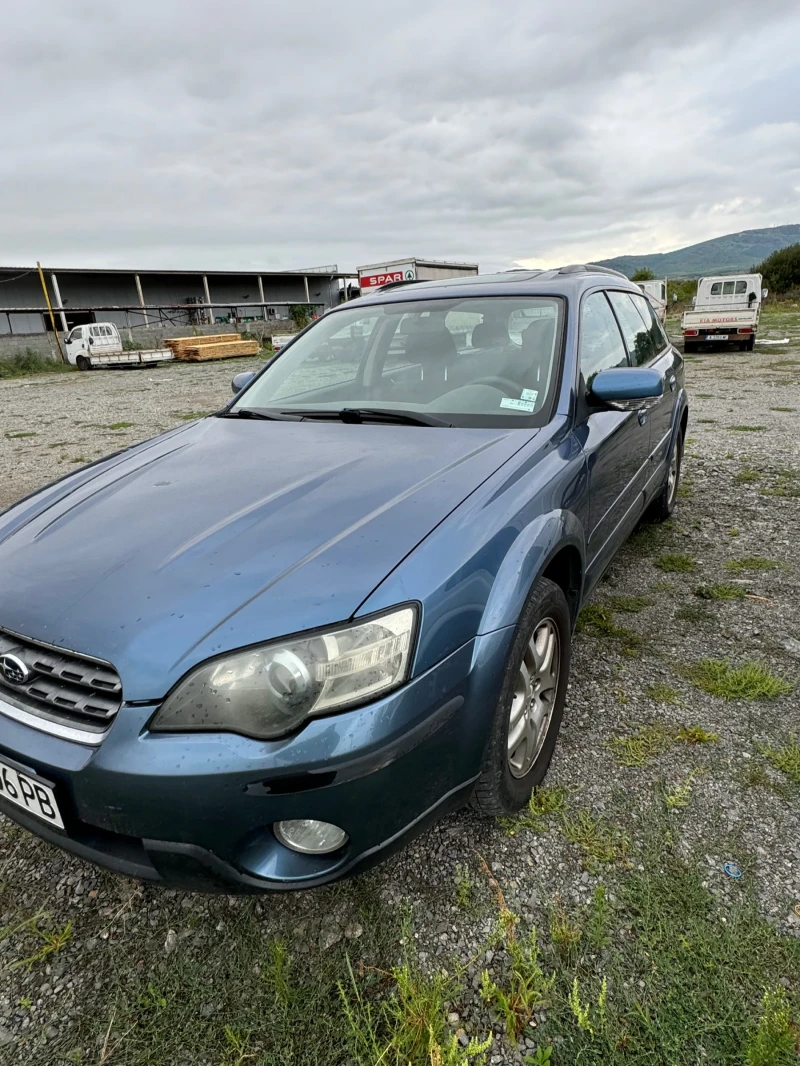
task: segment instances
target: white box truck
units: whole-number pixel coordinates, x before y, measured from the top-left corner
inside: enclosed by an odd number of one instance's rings
[[[761,302],[767,295],[767,290],[762,288],[762,277],[757,273],[700,278],[692,310],[683,312],[681,326],[684,338],[684,350],[688,352],[697,350],[700,344],[715,344],[736,343],[741,350],[753,350],[759,321]]]
[[[665,322],[667,307],[667,284],[666,279],[662,280],[654,280],[637,282],[653,307],[661,323]]]
[[[467,263],[452,263],[414,258],[408,258],[359,267],[358,273],[361,295],[366,295],[371,291],[376,291],[389,284],[418,281],[429,281],[475,275],[479,273],[478,265]]]
[[[100,367],[149,365],[173,360],[173,353],[167,348],[143,350],[124,350],[117,326],[112,323],[96,323],[72,327],[64,341],[64,349],[68,362],[82,370],[89,370]]]

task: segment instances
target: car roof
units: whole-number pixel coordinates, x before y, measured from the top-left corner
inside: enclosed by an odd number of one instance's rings
[[[585,289],[601,284],[609,284],[641,294],[641,289],[620,272],[593,264],[572,264],[566,266],[545,270],[516,269],[492,274],[462,276],[432,281],[402,281],[387,284],[377,291],[340,305],[348,307],[358,304],[410,301],[428,298],[498,296],[553,295],[579,296]]]

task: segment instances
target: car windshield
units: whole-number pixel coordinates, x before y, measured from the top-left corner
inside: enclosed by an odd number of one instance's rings
[[[430,423],[463,426],[543,425],[546,420],[557,377],[563,317],[563,299],[531,296],[409,301],[357,306],[329,313],[282,352],[230,408],[291,413],[314,417],[356,408],[378,418],[381,411],[430,419]]]

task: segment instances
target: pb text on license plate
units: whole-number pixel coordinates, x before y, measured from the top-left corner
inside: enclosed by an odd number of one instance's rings
[[[64,824],[56,802],[53,788],[38,779],[0,760],[0,797],[40,819],[63,830]]]

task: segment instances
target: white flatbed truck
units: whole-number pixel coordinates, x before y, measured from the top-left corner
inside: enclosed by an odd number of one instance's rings
[[[141,350],[124,350],[117,326],[112,323],[95,323],[72,328],[64,341],[64,349],[68,362],[82,370],[89,370],[97,368],[126,367],[149,365],[172,361],[174,355],[169,348]]]
[[[681,321],[685,352],[696,351],[701,344],[725,344],[736,343],[741,350],[753,350],[759,322],[762,299],[766,298],[767,290],[762,288],[762,277],[757,273],[701,278],[698,282],[697,293],[693,300],[692,310],[684,312]]]

